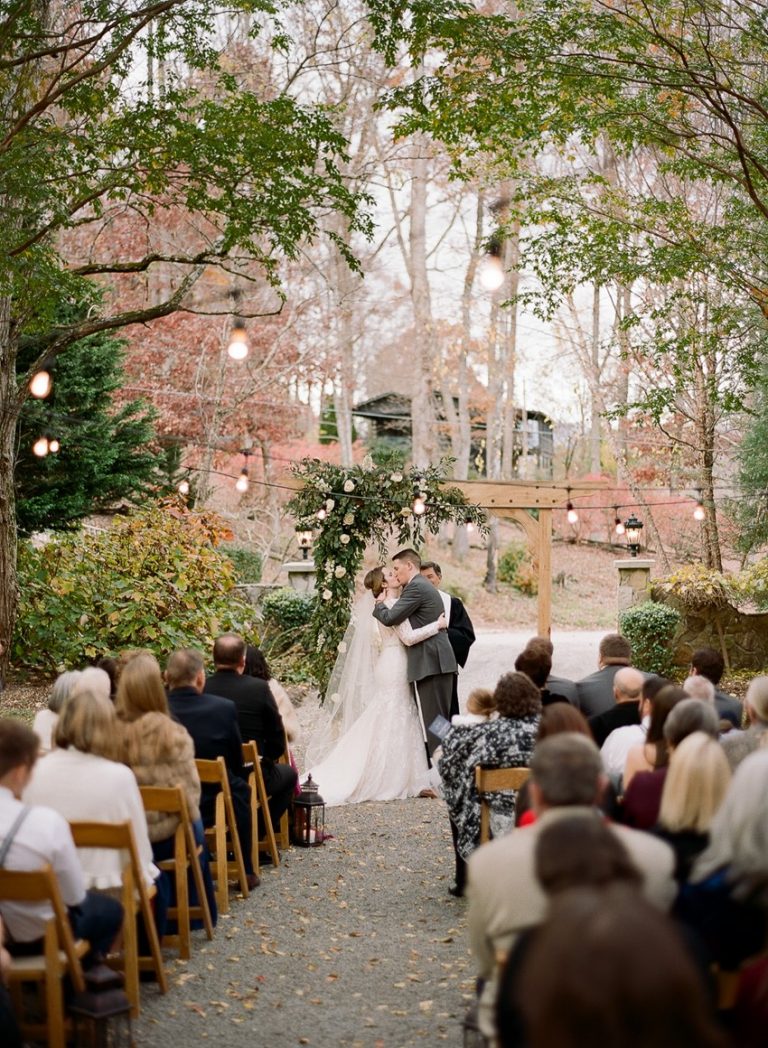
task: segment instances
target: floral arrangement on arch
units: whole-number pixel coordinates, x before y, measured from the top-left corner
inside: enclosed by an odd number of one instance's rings
[[[314,531],[313,556],[316,568],[316,602],[309,628],[310,648],[308,656],[312,673],[323,695],[349,621],[356,581],[368,545],[375,545],[384,559],[388,542],[395,538],[399,547],[419,548],[427,531],[435,531],[446,522],[473,524],[484,533],[488,527],[483,509],[468,502],[462,491],[446,482],[450,460],[443,460],[438,466],[404,468],[396,454],[374,463],[367,455],[358,466],[340,466],[309,457],[295,464],[292,471],[303,485],[286,506],[297,522],[297,529]]]

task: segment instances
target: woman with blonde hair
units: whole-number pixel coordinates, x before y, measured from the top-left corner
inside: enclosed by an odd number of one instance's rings
[[[695,732],[685,738],[673,752],[663,789],[658,823],[653,832],[671,845],[676,855],[676,879],[680,882],[687,880],[693,863],[709,842],[709,833],[712,822],[725,797],[731,777],[729,765],[719,743],[703,732]]]
[[[109,699],[89,691],[81,691],[68,697],[62,708],[54,736],[55,749],[37,763],[24,794],[25,804],[39,804],[52,808],[69,821],[131,823],[145,880],[150,885],[160,873],[154,866],[146,819],[136,779],[131,770],[117,761],[117,725],[114,707]],[[128,857],[113,849],[84,848],[78,850],[87,888],[108,889],[119,887],[122,882],[122,871]]]

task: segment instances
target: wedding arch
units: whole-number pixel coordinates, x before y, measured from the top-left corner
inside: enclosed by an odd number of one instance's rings
[[[394,539],[399,547],[420,545],[426,531],[434,531],[447,522],[472,524],[484,533],[487,529],[486,515],[480,507],[470,502],[458,485],[447,480],[449,462],[445,460],[437,466],[404,468],[396,456],[375,462],[367,455],[359,465],[340,466],[312,458],[301,459],[291,471],[300,486],[285,508],[296,519],[297,529],[314,531],[313,555],[316,569],[317,598],[309,628],[309,667],[323,694],[349,622],[356,578],[362,567],[366,547],[375,545],[383,558]]]

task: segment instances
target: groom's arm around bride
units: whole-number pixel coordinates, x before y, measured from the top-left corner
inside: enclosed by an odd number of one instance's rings
[[[424,725],[427,729],[438,714],[449,719],[454,675],[457,671],[457,662],[444,629],[435,636],[407,649],[407,664],[408,680],[416,683]],[[401,596],[390,610],[385,606],[382,597],[375,605],[373,615],[386,626],[395,626],[409,618],[413,629],[436,621],[443,612],[443,603],[439,593],[429,581],[420,575],[421,560],[415,552],[409,549],[398,552],[393,559],[394,570],[403,589]],[[426,740],[431,754],[440,742],[430,734]]]

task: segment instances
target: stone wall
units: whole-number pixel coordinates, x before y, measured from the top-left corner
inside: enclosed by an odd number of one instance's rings
[[[720,608],[689,609],[673,598],[654,589],[652,593],[652,599],[669,604],[681,613],[681,624],[672,640],[673,656],[676,665],[683,667],[689,665],[692,652],[698,648],[708,646],[721,652],[724,644],[731,670],[762,670],[768,668],[768,613],[743,613],[728,604]]]

